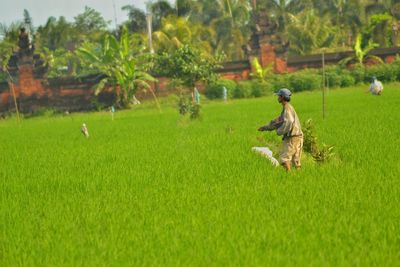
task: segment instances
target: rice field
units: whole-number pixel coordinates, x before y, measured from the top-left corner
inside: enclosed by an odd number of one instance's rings
[[[251,147],[269,145],[276,153],[281,141],[274,132],[257,133],[257,128],[279,114],[281,107],[275,97],[208,103],[203,106],[202,121],[182,119],[175,108],[164,106],[161,113],[149,104],[127,111],[116,111],[114,121],[108,112],[72,114],[68,116],[49,116],[24,119],[19,125],[13,117],[0,122],[0,266],[400,266],[400,84],[386,85],[382,97],[366,94],[367,87],[332,90],[327,93],[326,119],[321,116],[321,92],[307,92],[294,94],[292,102],[302,122],[310,118],[314,121],[319,141],[335,146],[335,159],[322,165],[314,162],[310,156],[304,154],[302,171],[287,173],[251,151]],[[86,139],[79,131],[83,121],[88,125],[90,137]]]

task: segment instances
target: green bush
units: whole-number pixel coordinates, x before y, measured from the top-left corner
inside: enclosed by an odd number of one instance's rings
[[[365,77],[365,67],[361,65],[357,64],[351,69],[351,75],[354,79],[355,80],[355,84],[364,83]]]
[[[325,76],[326,82],[326,86],[330,88],[338,87],[342,86],[341,85],[342,78],[341,75],[335,72],[329,72],[325,73],[326,77]]]
[[[349,87],[354,85],[355,83],[355,78],[348,73],[346,72],[344,72],[340,75],[341,79],[340,87]]]
[[[0,82],[6,82],[8,77],[7,78],[7,74],[4,72],[0,71]]]
[[[289,87],[289,75],[287,74],[276,74],[275,76],[274,74],[271,80],[272,88],[273,91],[276,91],[282,88],[286,88]]]
[[[364,81],[368,83],[372,81],[372,79],[374,76],[379,80],[383,82],[389,82],[396,81],[398,75],[397,70],[398,69],[394,68],[393,64],[378,64],[380,65],[375,65],[367,67],[365,70],[365,76]]]
[[[271,83],[266,82],[262,82],[255,80],[253,80],[252,83],[252,96],[257,97],[265,96],[270,94],[273,92],[273,88]]]
[[[303,147],[304,151],[310,153],[314,160],[319,163],[323,163],[328,161],[332,159],[335,155],[333,151],[334,150],[334,146],[324,144],[323,142],[322,147],[318,144],[318,138],[317,136],[315,127],[312,120],[308,119],[303,125],[304,125],[303,129],[304,137],[304,143]]]
[[[309,90],[313,90],[321,88],[322,84],[322,76],[320,75],[316,72],[305,71],[303,72],[299,72],[291,74],[290,73],[289,82],[289,87],[295,92],[297,92]]]
[[[395,61],[391,64],[390,65],[393,69],[394,73],[395,71],[396,76],[396,80],[399,81],[400,79],[400,57],[397,57]]]
[[[234,89],[232,97],[235,98],[244,98],[251,97],[252,95],[253,89],[253,85],[252,81],[240,81],[235,89]]]
[[[223,79],[221,79],[216,82],[212,84],[210,84],[206,87],[205,92],[206,97],[210,99],[222,99],[223,97],[223,88],[224,86],[227,90],[228,97],[232,96],[234,91],[237,87],[237,83],[235,81],[231,80]]]
[[[325,68],[325,72],[326,86],[330,88],[339,87],[341,84],[341,77],[340,72],[341,74],[341,69],[337,66],[328,66]],[[318,70],[318,75],[320,75],[322,79],[323,75],[323,70],[322,68]],[[321,84],[322,86],[322,81]]]

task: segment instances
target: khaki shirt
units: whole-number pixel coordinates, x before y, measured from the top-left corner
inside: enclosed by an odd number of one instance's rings
[[[276,129],[277,133],[279,136],[283,136],[283,138],[295,136],[302,136],[303,134],[300,122],[296,112],[293,107],[290,103],[286,103],[280,116],[279,119],[281,122],[280,126]]]

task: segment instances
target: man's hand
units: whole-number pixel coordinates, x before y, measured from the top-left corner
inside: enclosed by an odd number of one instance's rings
[[[276,129],[270,124],[263,126],[258,129],[258,131],[272,131]]]

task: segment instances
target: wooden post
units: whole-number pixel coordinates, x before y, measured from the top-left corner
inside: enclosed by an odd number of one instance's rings
[[[19,124],[20,122],[20,118],[18,106],[17,104],[15,91],[14,86],[13,80],[11,74],[9,73],[7,68],[5,68],[5,69],[7,73],[9,82],[8,83],[10,87],[13,97],[15,107],[17,115],[17,120]]]
[[[322,91],[322,114],[324,120],[325,118],[325,82],[325,55],[323,50],[322,55],[322,84],[323,82]]]

